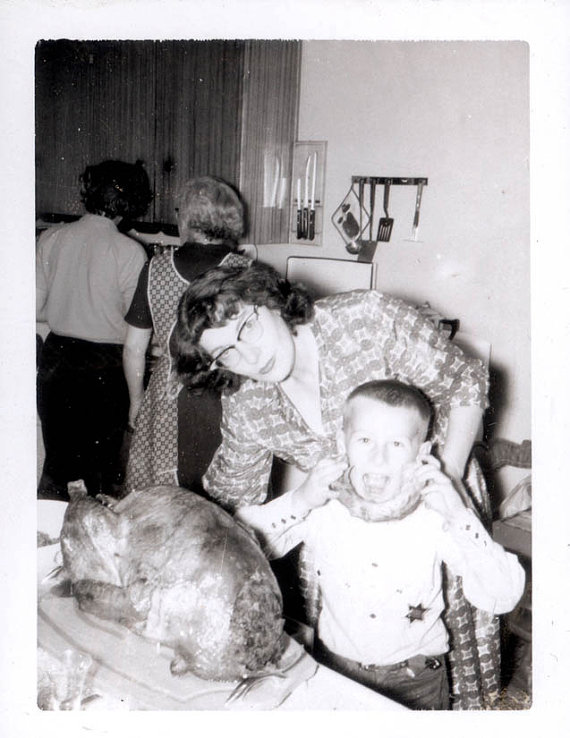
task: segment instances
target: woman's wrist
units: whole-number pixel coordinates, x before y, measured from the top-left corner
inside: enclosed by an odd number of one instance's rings
[[[464,474],[464,468],[459,465],[456,460],[448,459],[444,456],[441,459],[441,468],[444,473],[448,477],[453,481],[457,481],[461,482],[463,478]]]

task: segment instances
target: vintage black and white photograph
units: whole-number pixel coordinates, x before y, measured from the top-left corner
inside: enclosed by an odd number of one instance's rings
[[[161,715],[298,717],[317,725],[316,715],[355,714],[362,720],[379,713],[398,727],[422,714],[508,715],[529,727],[549,668],[532,619],[546,585],[534,535],[537,455],[534,343],[533,283],[535,218],[533,207],[533,39],[512,34],[466,37],[267,33],[155,33],[74,32],[64,24],[35,29],[25,48],[30,162],[27,278],[30,293],[27,448],[26,505],[35,512],[27,534],[33,534],[33,673],[26,682],[36,725],[63,711],[95,731],[102,718]]]

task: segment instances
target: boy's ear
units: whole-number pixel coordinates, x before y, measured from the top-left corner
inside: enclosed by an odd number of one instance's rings
[[[421,445],[418,451],[418,457],[427,456],[431,453],[432,445],[433,444],[429,441],[424,441]]]

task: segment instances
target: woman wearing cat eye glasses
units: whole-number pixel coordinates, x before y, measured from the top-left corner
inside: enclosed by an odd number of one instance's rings
[[[486,401],[487,373],[481,361],[469,358],[411,305],[373,290],[356,291],[330,296],[314,303],[302,285],[287,282],[271,267],[258,262],[238,268],[216,267],[194,281],[181,298],[173,338],[173,357],[180,378],[189,389],[212,387],[224,389],[222,441],[203,479],[208,493],[227,508],[264,502],[274,454],[306,472],[324,455],[336,455],[336,438],[341,429],[343,400],[357,384],[375,378],[396,378],[423,389],[434,404],[436,415],[433,438],[447,473],[460,483]]]
[[[466,463],[487,402],[488,372],[480,360],[468,357],[415,308],[405,302],[373,290],[360,290],[326,297],[314,303],[303,287],[287,282],[273,268],[258,262],[243,268],[213,268],[192,283],[181,298],[173,338],[173,356],[179,376],[189,389],[222,388],[222,440],[202,481],[208,494],[229,510],[266,501],[273,458],[278,457],[305,474],[323,457],[337,456],[336,438],[342,429],[342,404],[354,386],[372,379],[397,378],[422,389],[432,402],[436,415],[431,438],[444,470],[465,493],[462,480],[467,469],[466,485],[480,510],[489,504],[475,463]],[[495,654],[498,642],[498,623],[478,622],[477,615],[465,626],[465,601],[458,580],[449,581],[448,626],[462,647],[453,651],[452,681],[457,705],[482,706],[481,695],[497,689],[497,669],[491,665],[481,669],[481,680],[468,677],[479,647]],[[308,582],[308,615],[311,620],[311,592],[315,591],[314,582]],[[479,628],[476,640],[473,627]]]
[[[264,306],[253,305],[247,307],[239,313],[225,326],[213,329],[206,329],[202,335],[201,344],[213,358],[209,365],[210,370],[228,370],[249,378],[269,382],[282,380],[292,367],[294,345],[291,339],[291,335],[285,323],[273,312]]]

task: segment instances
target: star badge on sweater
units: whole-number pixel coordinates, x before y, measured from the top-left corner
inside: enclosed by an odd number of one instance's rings
[[[410,623],[416,620],[423,621],[424,613],[428,611],[429,608],[425,608],[421,603],[415,606],[408,605],[409,611],[405,617],[409,619]]]

